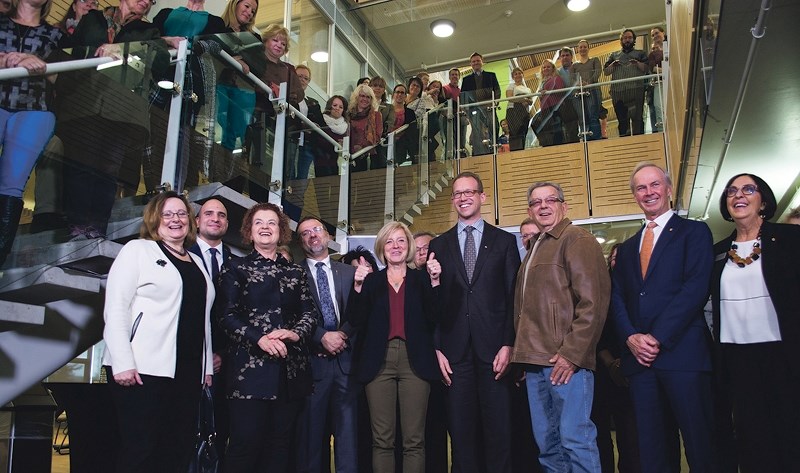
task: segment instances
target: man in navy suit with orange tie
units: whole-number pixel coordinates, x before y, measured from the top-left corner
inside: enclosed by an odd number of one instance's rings
[[[684,443],[687,460],[692,473],[715,471],[711,390],[710,333],[704,319],[703,308],[708,298],[709,281],[713,262],[712,235],[705,223],[681,218],[670,209],[672,182],[664,170],[652,163],[640,163],[634,170],[631,179],[631,190],[647,221],[639,232],[620,246],[612,276],[612,305],[615,328],[627,347],[622,356],[622,370],[629,380],[637,423],[642,472],[671,473],[665,439],[665,409],[671,409],[677,421]]]

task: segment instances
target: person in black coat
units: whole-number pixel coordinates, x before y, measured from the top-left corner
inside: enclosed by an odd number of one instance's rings
[[[769,223],[776,211],[777,202],[768,184],[756,175],[744,173],[734,176],[726,184],[720,198],[720,211],[724,219],[734,222],[736,231],[713,246],[715,258],[711,281],[716,370],[717,392],[728,395],[732,406],[736,448],[742,472],[779,471],[794,471],[800,463],[800,452],[797,448],[799,437],[796,427],[800,418],[795,402],[800,386],[800,370],[796,361],[800,352],[800,321],[797,307],[796,292],[800,285],[800,226]]]
[[[429,262],[428,273],[408,268],[407,264],[413,261],[415,253],[414,240],[408,228],[400,222],[390,222],[379,231],[376,239],[375,252],[386,267],[383,271],[371,273],[363,257],[356,271],[348,309],[350,321],[360,331],[354,355],[354,372],[357,380],[365,383],[373,434],[373,472],[395,472],[395,457],[396,407],[399,402],[403,441],[403,472],[419,472],[425,470],[425,425],[430,388],[429,381],[438,381],[440,377],[434,350],[433,337],[437,311],[435,302],[438,291],[440,268],[437,261]]]

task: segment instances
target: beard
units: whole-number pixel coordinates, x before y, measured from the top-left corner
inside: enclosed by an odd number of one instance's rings
[[[622,49],[622,51],[627,53],[628,52],[632,51],[634,48],[634,43],[632,42],[630,43],[621,43]]]

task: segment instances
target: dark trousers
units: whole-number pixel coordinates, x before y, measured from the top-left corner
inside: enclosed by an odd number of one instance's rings
[[[631,91],[625,94],[627,99],[625,100],[613,98],[613,104],[616,115],[618,119],[618,126],[619,136],[636,135],[644,134],[643,110],[644,104],[644,89],[635,92]]]
[[[614,383],[605,366],[598,366],[595,375],[594,397],[591,418],[597,428],[597,441],[602,473],[615,473],[614,452],[614,447],[611,434],[613,418],[613,425],[616,429],[616,436],[619,461],[618,466],[620,473],[638,473],[640,469],[639,448],[636,427],[636,420],[628,387],[618,386]]]
[[[273,473],[289,473],[289,460],[297,415],[303,401],[269,400],[253,400],[231,399],[229,403],[230,425],[230,437],[226,457],[226,473],[250,473],[258,471]]]
[[[693,473],[716,472],[713,436],[714,427],[711,394],[711,376],[709,372],[663,370],[650,368],[630,376],[630,386],[637,424],[642,472],[647,473],[663,473],[674,471],[671,463],[666,435],[668,423],[665,413],[671,409],[678,424],[683,439],[687,461]]]
[[[312,372],[314,373],[314,393],[307,399],[298,423],[297,470],[301,472],[319,473],[322,469],[329,470],[329,457],[328,453],[332,431],[335,441],[335,464],[337,473],[358,472],[357,406],[358,394],[362,386],[353,378],[342,371],[336,359],[328,357],[313,360]]]
[[[451,376],[452,384],[447,388],[448,422],[452,446],[453,473],[476,473],[480,472],[507,473],[511,471],[511,384],[509,375],[496,382],[491,363],[482,362],[474,355],[469,347],[464,358],[456,362],[449,360],[453,372]],[[488,465],[484,466],[481,453],[485,453],[485,461]]]
[[[196,431],[198,406],[201,387],[199,370],[177,371],[174,379],[140,374],[143,385],[123,387],[113,381],[113,373],[110,367],[105,367],[119,425],[120,443],[117,460],[116,473],[139,473],[143,472],[164,473],[185,473],[193,450]]]
[[[741,471],[745,473],[758,472],[782,472],[797,471],[800,466],[800,455],[798,426],[800,422],[800,412],[797,408],[797,397],[800,390],[800,379],[789,366],[795,361],[786,359],[786,351],[782,349],[782,342],[739,345],[735,344],[723,344],[725,369],[730,379],[730,394],[733,407],[733,416]]]

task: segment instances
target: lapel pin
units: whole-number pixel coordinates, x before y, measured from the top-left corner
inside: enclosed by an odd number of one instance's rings
[[[156,261],[157,264],[162,267],[166,266],[167,262],[165,260],[161,259],[160,259]]]

